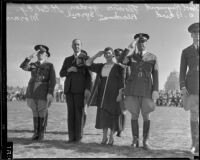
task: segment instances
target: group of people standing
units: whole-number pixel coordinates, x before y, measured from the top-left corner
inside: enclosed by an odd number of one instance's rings
[[[159,96],[158,89],[159,83],[158,72],[158,61],[156,55],[147,51],[147,42],[150,37],[144,33],[139,33],[134,36],[134,40],[130,43],[128,47],[124,49],[119,48],[115,49],[108,47],[94,55],[89,57],[86,51],[82,49],[82,43],[80,39],[74,39],[72,42],[72,48],[74,53],[70,56],[65,58],[61,69],[59,73],[61,77],[65,77],[64,92],[66,96],[66,100],[68,112],[68,132],[69,138],[68,143],[80,142],[83,136],[83,130],[86,120],[86,112],[88,106],[93,105],[97,106],[96,121],[95,128],[102,129],[103,133],[101,144],[114,145],[114,134],[120,135],[124,128],[125,120],[125,115],[127,110],[131,113],[132,143],[133,148],[139,147],[139,125],[138,120],[140,112],[143,118],[143,149],[150,149],[148,142],[151,123],[149,114],[155,110],[155,103]],[[33,54],[26,58],[20,67],[27,71],[31,71],[31,78],[27,90],[27,103],[33,111],[34,129],[34,134],[31,140],[42,140],[44,136],[45,117],[48,109],[53,99],[53,93],[56,81],[55,73],[53,65],[46,60],[50,55],[48,46],[38,44],[35,48],[38,61],[33,63],[29,63],[35,54]],[[192,146],[192,152],[194,153],[198,151],[199,144],[197,143],[198,135],[197,130],[199,127],[199,105],[198,103],[199,87],[196,86],[199,79],[198,74],[199,58],[199,54],[196,50],[199,38],[199,22],[191,25],[188,29],[192,36],[193,40],[193,44],[183,51],[181,60],[180,75],[180,85],[184,100],[184,107],[191,111],[191,124]],[[94,63],[95,59],[104,55],[106,63]],[[95,72],[97,76],[94,83],[92,83],[91,72]],[[187,72],[187,67],[190,70]],[[112,59],[115,58],[116,62]]]

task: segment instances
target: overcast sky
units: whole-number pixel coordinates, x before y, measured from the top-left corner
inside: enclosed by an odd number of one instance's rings
[[[196,22],[199,22],[199,6],[192,4],[106,4],[97,4],[92,4],[31,4],[27,5],[19,4],[7,4],[7,85],[12,86],[26,86],[30,77],[30,73],[26,72],[19,68],[21,62],[34,51],[33,47],[37,44],[46,44],[50,49],[51,56],[49,61],[53,63],[55,67],[57,77],[59,77],[59,72],[62,66],[65,57],[72,55],[71,43],[74,38],[78,38],[82,40],[84,49],[88,52],[89,56],[91,56],[109,46],[113,48],[120,48],[125,49],[133,38],[134,34],[142,32],[149,34],[150,38],[148,42],[148,51],[153,53],[157,56],[159,65],[159,71],[160,89],[162,89],[169,73],[174,70],[179,71],[180,62],[180,58],[182,50],[192,44],[191,36],[187,30],[189,25]],[[96,62],[105,62],[103,58],[99,58]]]

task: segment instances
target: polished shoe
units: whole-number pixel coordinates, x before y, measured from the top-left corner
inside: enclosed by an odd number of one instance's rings
[[[199,155],[199,148],[193,146],[190,151],[193,155]]]
[[[108,138],[106,137],[107,138],[103,138],[101,144],[103,145],[107,144]]]

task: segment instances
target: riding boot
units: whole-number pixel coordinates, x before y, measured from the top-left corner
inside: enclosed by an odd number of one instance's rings
[[[45,117],[44,127],[44,131],[46,134],[46,130],[48,121],[48,110]]]
[[[149,148],[150,150],[150,147],[148,143],[149,136],[150,124],[150,120],[146,120],[148,121],[144,121],[143,124],[143,148],[148,150]]]
[[[34,133],[31,139],[32,140],[37,140],[38,138],[38,117],[33,117],[33,123],[34,129]]]
[[[131,120],[131,124],[132,132],[133,141],[131,147],[132,145],[135,149],[137,147],[138,149],[139,145],[139,127],[138,120]]]
[[[191,152],[194,154],[198,152],[199,152],[199,125],[198,121],[192,121],[190,122],[191,128],[191,133],[192,143]]]
[[[45,121],[45,117],[40,117],[39,120],[39,128],[38,126],[39,130],[39,135],[38,139],[39,141],[44,139],[44,131]]]

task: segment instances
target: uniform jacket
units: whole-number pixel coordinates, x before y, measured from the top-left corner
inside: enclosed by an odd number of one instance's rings
[[[38,62],[30,63],[30,60],[26,58],[21,64],[20,67],[21,68],[26,71],[30,71],[31,73],[31,77],[29,81],[26,93],[26,97],[28,98],[32,98],[37,99],[46,100],[46,98],[48,93],[52,95],[53,97],[53,94],[56,82],[56,77],[54,67],[52,63],[45,61],[45,62],[41,64]]]
[[[126,85],[124,90],[124,94],[128,96],[142,96],[147,98],[151,98],[152,96],[152,92],[154,91],[158,91],[158,65],[156,56],[154,54],[147,52],[142,57],[135,53],[130,56],[126,57],[128,58],[128,62],[127,65],[130,66],[130,75],[127,79],[126,81]]]
[[[180,90],[182,87],[186,87],[189,93],[189,94],[193,94],[198,95],[199,93],[199,54],[197,50],[193,44],[182,51],[180,67],[180,74],[179,78],[180,84]]]
[[[117,115],[121,113],[119,102],[116,102],[116,99],[118,95],[119,91],[119,89],[124,88],[124,68],[117,64],[114,64],[114,65],[111,70],[107,80],[107,83],[104,95],[104,97],[100,97],[100,86],[102,79],[101,72],[104,65],[103,63],[98,63],[100,64],[92,64],[89,68],[92,72],[96,72],[97,74],[96,78],[91,94],[91,96],[88,103],[91,105],[97,106],[103,108],[112,114],[117,114]]]
[[[60,71],[60,77],[66,77],[64,84],[64,91],[65,95],[66,93],[83,94],[85,90],[86,89],[91,90],[92,81],[91,76],[86,66],[77,67],[74,55],[71,56],[66,58],[65,58],[64,62]],[[78,70],[78,72],[70,72],[66,71],[72,66],[76,66]]]

